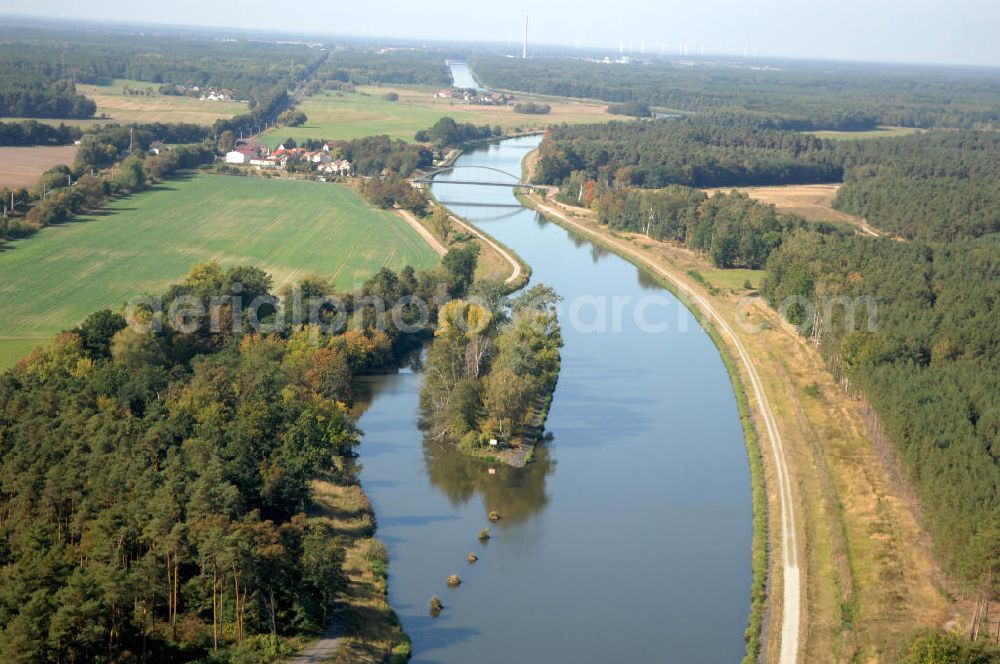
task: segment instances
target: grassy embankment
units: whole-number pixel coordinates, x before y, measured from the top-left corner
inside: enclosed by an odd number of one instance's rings
[[[615,118],[606,114],[606,104],[571,100],[518,95],[518,99],[532,100],[551,105],[552,111],[547,115],[517,114],[509,107],[467,105],[452,99],[439,99],[433,95],[441,89],[427,86],[386,86],[380,87],[359,87],[355,93],[328,92],[306,98],[298,107],[309,117],[307,123],[299,127],[280,127],[262,135],[262,141],[274,147],[290,136],[297,141],[309,138],[324,139],[351,139],[382,134],[412,142],[417,130],[431,128],[441,117],[450,116],[457,121],[502,126],[505,130],[543,128],[553,124],[599,122]],[[398,101],[390,102],[383,97],[389,90],[399,93]]]
[[[388,603],[387,591],[388,553],[386,547],[374,537],[376,524],[373,510],[357,479],[357,469],[353,460],[337,459],[337,476],[314,480],[312,486],[315,506],[309,518],[325,521],[343,535],[346,554],[344,570],[348,580],[348,595],[342,599],[337,619],[342,640],[332,662],[346,664],[381,664],[389,658],[391,663],[407,661],[410,650],[410,643],[395,612]]]
[[[927,538],[912,511],[877,459],[855,402],[846,396],[827,371],[817,351],[782,321],[764,302],[734,286],[732,277],[714,268],[701,255],[640,236],[615,233],[595,223],[588,210],[560,208],[593,239],[641,267],[658,266],[710,301],[738,334],[762,380],[785,443],[785,457],[790,470],[798,520],[804,590],[801,633],[800,661],[817,662],[836,661],[897,662],[905,638],[914,627],[943,625],[955,615],[955,607],[943,588],[944,578],[930,553]],[[760,561],[763,498],[755,498],[755,605],[751,614],[751,631],[762,616]],[[772,661],[779,651],[780,579],[772,579],[766,659]],[[711,324],[707,326],[730,368],[746,425],[746,406],[756,412],[754,401],[740,385],[747,378],[733,366],[731,349]],[[773,462],[767,456],[762,467],[769,513],[777,514],[776,479]],[[761,471],[751,428],[748,441],[755,490],[759,492]],[[772,551],[780,550],[774,529],[767,536]],[[738,275],[739,285],[748,276],[755,286],[758,275]],[[554,216],[554,222],[569,225]]]
[[[409,264],[418,269],[434,268],[439,257],[399,216],[368,206],[350,187],[303,181],[197,175],[160,184],[147,191],[112,202],[104,210],[8,244],[0,252],[0,306],[6,312],[0,326],[0,367],[8,366],[38,343],[76,324],[96,309],[122,307],[132,296],[160,291],[182,278],[193,264],[214,260],[224,265],[253,264],[273,275],[276,288],[311,273],[331,279],[339,289],[350,291],[383,266],[397,270]]]

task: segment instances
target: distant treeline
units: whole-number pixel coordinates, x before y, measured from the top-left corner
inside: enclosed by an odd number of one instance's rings
[[[965,237],[977,237],[1000,231],[1000,133],[983,130],[936,131],[900,137],[849,141],[823,140],[807,134],[750,126],[719,125],[715,119],[677,118],[655,121],[554,127],[541,147],[536,177],[541,183],[579,185],[589,179],[613,188],[659,188],[674,184],[706,188],[844,182],[835,201],[836,208],[865,218],[873,225],[906,238],[949,241]]]
[[[225,131],[231,131],[237,135],[252,135],[263,131],[266,125],[276,123],[278,119],[291,105],[292,100],[287,91],[284,87],[279,86],[270,90],[259,99],[252,102],[249,112],[229,118],[217,119],[211,128],[216,135],[220,135]]]
[[[629,116],[643,118],[651,118],[653,114],[646,102],[640,101],[630,101],[617,104],[613,104],[608,107],[608,112],[612,114]]]
[[[289,87],[308,77],[327,56],[326,50],[301,44],[268,42],[254,39],[220,40],[212,36],[165,29],[138,35],[127,29],[99,28],[85,31],[10,25],[0,30],[0,90],[8,82],[73,80],[84,83],[106,83],[119,78],[143,81],[152,85],[169,84],[230,89],[239,98],[259,98],[277,85]]]
[[[317,71],[311,84],[316,91],[348,83],[355,85],[406,84],[435,85],[447,85],[452,82],[450,72],[444,61],[444,54],[436,50],[397,50],[382,52],[376,49],[350,48],[335,50]]]
[[[441,147],[458,147],[467,142],[497,137],[504,133],[500,126],[478,125],[471,123],[457,123],[452,117],[443,117],[429,129],[416,132],[415,141],[426,143],[433,143]]]
[[[92,100],[76,93],[75,86],[71,81],[61,80],[50,82],[7,71],[3,64],[2,48],[0,48],[0,117],[78,118],[92,118],[96,110],[96,105]]]
[[[842,180],[843,168],[824,141],[808,134],[725,126],[698,120],[678,118],[645,122],[617,122],[588,125],[554,127],[540,149],[537,177],[541,183],[559,184],[577,170],[592,178],[628,186],[656,188],[676,183],[693,187],[712,187],[829,182]]]
[[[639,102],[660,107],[700,113],[729,113],[752,118],[773,128],[797,130],[865,130],[881,125],[920,127],[966,127],[991,126],[1000,121],[1000,75],[988,70],[942,69],[879,65],[781,63],[778,68],[751,68],[732,63],[715,63],[683,67],[660,61],[637,62],[627,66],[602,64],[566,58],[511,59],[480,54],[469,61],[477,76],[486,86],[532,93],[604,100],[610,102]]]
[[[0,122],[0,146],[67,145],[81,138],[82,132],[78,127],[62,124],[54,126],[32,120],[16,122]]]

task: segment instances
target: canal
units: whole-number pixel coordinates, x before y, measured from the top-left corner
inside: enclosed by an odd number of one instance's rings
[[[446,179],[503,179],[503,175],[464,167],[489,167],[516,174],[540,137],[525,137],[482,147],[460,156],[455,173],[442,175],[432,188],[437,198],[521,255],[533,269],[532,282],[550,285],[562,296],[563,362],[547,425],[552,437],[525,469],[494,467],[424,439],[417,427],[419,370],[364,381],[370,404],[358,423],[366,435],[360,449],[363,486],[374,504],[380,536],[391,551],[389,598],[413,641],[415,663],[546,662],[738,662],[744,651],[743,637],[750,601],[752,515],[748,464],[735,398],[723,362],[710,338],[677,300],[629,263],[525,208],[518,208],[512,191],[501,187],[448,184]],[[447,607],[437,620],[428,616],[428,599],[437,593]],[[459,574],[464,582],[456,590],[445,587],[449,574]],[[487,526],[494,537],[481,544],[476,535]],[[496,525],[486,520],[490,509],[504,515]],[[465,562],[470,551],[480,556],[475,566]]]

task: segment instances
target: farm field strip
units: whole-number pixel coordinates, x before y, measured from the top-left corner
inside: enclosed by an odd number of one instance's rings
[[[838,210],[833,207],[833,201],[842,184],[805,184],[799,185],[764,186],[758,187],[733,187],[704,189],[710,196],[718,192],[740,191],[759,202],[772,205],[781,212],[799,215],[810,221],[839,223],[855,225],[863,234],[876,237],[881,235],[862,218]]]
[[[825,130],[806,132],[818,137],[833,140],[856,140],[905,136],[920,132],[920,129],[909,127],[880,126],[875,129],[863,131],[845,131]]]
[[[553,107],[549,115],[516,114],[511,107],[465,105],[453,99],[439,99],[433,95],[440,89],[423,86],[387,86],[380,87],[360,87],[353,93],[328,92],[307,98],[298,106],[308,117],[307,123],[299,127],[281,127],[264,134],[261,140],[273,147],[290,137],[298,141],[309,138],[343,140],[383,134],[411,142],[417,130],[429,128],[442,117],[449,116],[460,122],[495,125],[505,128],[541,128],[552,124],[608,121],[615,118],[606,113],[606,104],[518,95],[518,100],[542,101]],[[383,97],[389,91],[399,93],[399,100],[392,103]]]
[[[76,146],[0,147],[0,188],[5,187],[11,188],[32,187],[36,182],[41,174],[53,167],[60,164],[72,165],[77,150]]]
[[[78,84],[77,91],[97,103],[97,115],[105,113],[108,117],[97,122],[136,122],[141,123],[162,122],[166,123],[183,122],[205,125],[210,125],[217,119],[231,117],[247,111],[247,103],[227,101],[206,101],[184,96],[162,95],[155,92],[160,84],[132,80],[115,79],[108,85],[96,85]],[[143,91],[151,88],[155,93],[151,96],[122,94],[122,88],[127,87]]]

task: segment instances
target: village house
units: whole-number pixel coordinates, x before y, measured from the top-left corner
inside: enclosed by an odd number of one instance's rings
[[[347,176],[351,174],[353,167],[350,161],[343,159],[339,159],[321,165],[317,170],[320,172],[330,175]]]
[[[328,152],[320,151],[306,152],[302,154],[302,158],[307,160],[312,163],[317,164],[329,164],[332,160]]]
[[[279,168],[281,167],[276,159],[269,157],[257,157],[259,158],[250,159],[248,164],[257,168],[258,169],[265,169]]]

